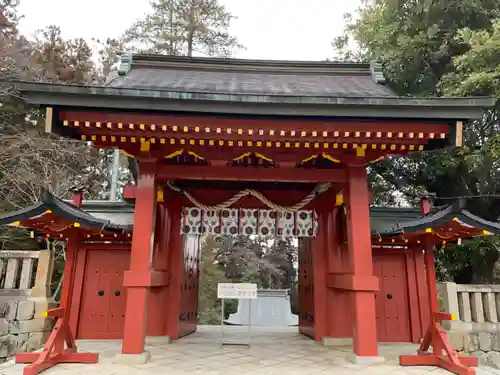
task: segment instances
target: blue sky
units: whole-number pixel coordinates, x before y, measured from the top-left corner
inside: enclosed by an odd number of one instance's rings
[[[359,6],[360,0],[309,0],[305,1],[293,0],[220,0],[237,18],[230,29],[247,49],[238,53],[235,57],[244,58],[300,60],[321,60],[332,56],[331,40],[343,31],[343,14],[354,10]],[[25,16],[21,24],[21,31],[31,34],[38,29],[51,24],[60,26],[65,37],[103,38],[118,36],[135,20],[150,9],[148,0],[136,0],[128,2],[121,0],[87,0],[83,3],[65,0],[22,0],[20,8],[21,13]],[[69,3],[75,3],[74,9]]]

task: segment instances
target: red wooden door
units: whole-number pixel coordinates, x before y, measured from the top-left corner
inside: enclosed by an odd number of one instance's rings
[[[103,250],[97,249],[87,251],[83,284],[82,298],[77,336],[80,339],[118,339],[123,337],[126,297],[126,290],[123,286],[123,272],[129,268],[130,251],[126,250]]]
[[[410,317],[408,293],[408,284],[406,274],[406,263],[404,254],[396,254],[384,254],[374,255],[373,261],[374,265],[374,274],[379,278],[380,290],[375,294],[376,303],[377,325],[377,331],[378,341],[383,342],[411,342]]]
[[[315,338],[315,329],[314,293],[314,280],[313,257],[311,239],[299,239],[299,246],[298,261],[299,265],[298,290],[299,326],[299,332],[312,338]]]

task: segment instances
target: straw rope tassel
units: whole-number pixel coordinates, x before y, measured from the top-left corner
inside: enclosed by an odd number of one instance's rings
[[[180,189],[169,181],[165,184],[173,191],[184,194],[189,201],[202,210],[215,211],[229,208],[230,207],[242,198],[249,195],[253,196],[259,200],[268,207],[278,212],[286,213],[287,212],[297,212],[309,204],[316,196],[329,190],[332,185],[328,183],[320,184],[316,185],[312,191],[305,197],[293,206],[284,206],[274,203],[271,201],[261,193],[253,189],[246,189],[239,192],[224,202],[214,206],[208,206],[201,203],[189,193]]]

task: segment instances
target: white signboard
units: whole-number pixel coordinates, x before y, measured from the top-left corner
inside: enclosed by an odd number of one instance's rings
[[[220,299],[257,299],[257,284],[251,283],[218,283],[217,296]]]

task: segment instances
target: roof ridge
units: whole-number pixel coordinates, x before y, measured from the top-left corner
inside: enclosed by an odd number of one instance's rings
[[[383,70],[383,65],[381,62],[375,61],[371,61],[370,64],[370,70],[375,83],[385,85],[386,83],[386,79]]]
[[[235,58],[213,57],[196,56],[192,57],[186,56],[175,56],[156,54],[128,54],[132,56],[133,61],[138,63],[155,61],[158,62],[176,62],[193,63],[200,62],[208,64],[213,63],[217,64],[222,62],[226,64],[237,65],[243,64],[244,65],[282,65],[319,66],[357,66],[367,68],[369,68],[370,64],[369,62],[350,61],[344,61],[340,60],[336,61],[326,60],[293,60],[271,59],[257,59]]]
[[[125,75],[130,71],[132,67],[133,55],[132,53],[124,53],[120,56],[120,60],[119,65],[117,71],[119,76],[121,76]]]
[[[372,72],[370,63],[366,62],[332,61],[267,60],[224,58],[202,57],[171,56],[152,54],[143,54],[123,53],[120,59],[120,63],[118,69],[118,74],[122,76],[125,75],[135,68],[168,69],[177,69],[186,71],[190,70],[221,71],[232,73],[242,73],[247,72],[251,73],[306,74],[318,75],[323,74],[327,75],[331,74],[364,75],[369,76]]]

